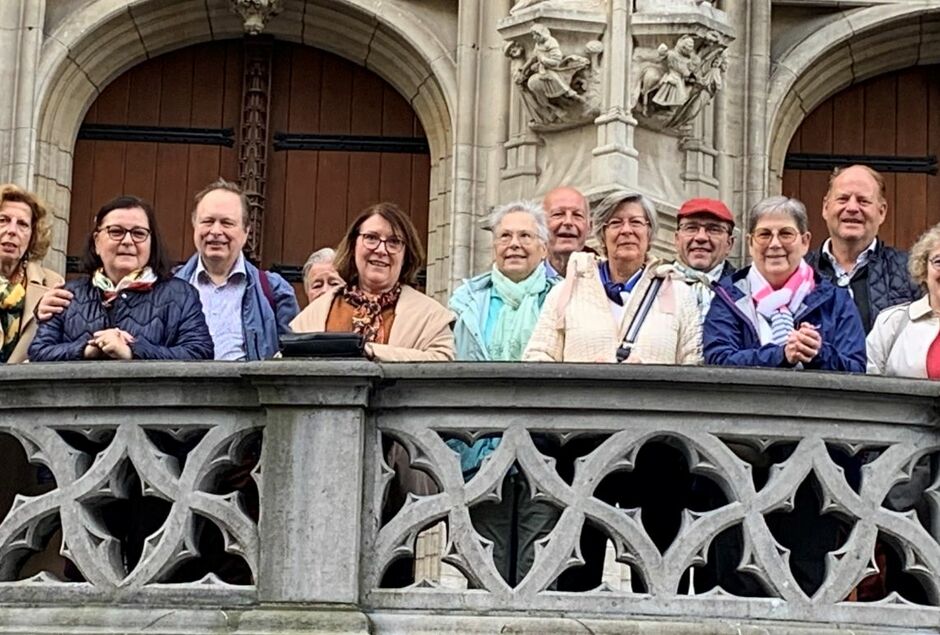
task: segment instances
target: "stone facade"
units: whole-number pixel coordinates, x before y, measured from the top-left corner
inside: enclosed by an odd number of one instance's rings
[[[327,50],[372,69],[408,99],[427,132],[431,155],[428,290],[443,299],[459,280],[489,265],[489,237],[477,222],[489,205],[517,198],[537,196],[562,182],[577,185],[595,199],[617,186],[640,190],[654,199],[663,222],[653,250],[668,253],[676,208],[683,199],[700,195],[721,197],[739,214],[765,195],[779,191],[786,148],[802,119],[818,104],[850,84],[892,70],[940,61],[940,0],[511,0],[264,0],[6,0],[0,4],[0,47],[7,62],[0,76],[0,178],[35,188],[55,210],[55,241],[47,264],[64,269],[75,138],[85,112],[103,87],[128,68],[161,53],[202,41],[240,37],[248,29]]]

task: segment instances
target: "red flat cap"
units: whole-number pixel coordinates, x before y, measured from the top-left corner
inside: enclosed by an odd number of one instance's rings
[[[678,212],[677,217],[680,219],[688,215],[701,213],[705,214],[709,214],[720,220],[728,222],[734,225],[734,219],[732,214],[726,205],[719,200],[706,198],[694,198],[683,203]]]

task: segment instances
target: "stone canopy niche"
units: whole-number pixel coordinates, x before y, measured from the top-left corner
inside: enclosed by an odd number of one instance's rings
[[[631,33],[634,44],[630,68],[630,107],[639,124],[647,128],[681,136],[689,136],[693,121],[722,88],[728,65],[726,50],[733,37],[727,14],[703,0],[637,0],[636,11],[631,18]]]
[[[606,16],[597,3],[570,1],[563,2],[520,0],[513,7],[509,16],[499,22],[498,29],[505,41],[504,53],[511,61],[511,75],[514,91],[522,101],[524,113],[519,125],[536,132],[548,132],[568,129],[590,123],[601,113],[601,80],[598,63],[604,49],[600,39],[606,27]]]

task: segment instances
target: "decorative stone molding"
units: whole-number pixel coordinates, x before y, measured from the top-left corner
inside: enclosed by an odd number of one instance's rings
[[[268,20],[283,11],[283,0],[230,0],[231,10],[241,17],[243,21],[245,33],[251,35],[258,35],[263,31]]]
[[[598,38],[607,26],[602,14],[566,8],[560,8],[551,2],[542,1],[534,3],[524,1],[515,6],[511,15],[500,22],[498,30],[506,41],[504,53],[512,62],[512,80],[528,115],[527,127],[537,133],[565,130],[592,122],[600,113],[601,104],[599,63],[604,47]]]
[[[640,0],[631,21],[634,46],[630,67],[631,87],[631,109],[642,126],[683,136],[689,135],[689,125],[722,87],[728,62],[725,52],[732,37],[726,14],[712,7],[711,3],[692,0],[672,0],[657,2]]]

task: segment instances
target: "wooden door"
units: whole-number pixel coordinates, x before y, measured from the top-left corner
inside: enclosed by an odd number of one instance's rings
[[[262,265],[282,272],[300,292],[300,270],[308,255],[317,248],[335,245],[354,216],[365,207],[381,200],[394,202],[410,213],[426,245],[430,163],[424,132],[408,102],[374,73],[334,55],[296,44],[274,42],[271,48],[272,64],[268,133],[266,199],[262,245]],[[134,194],[153,202],[172,258],[181,262],[193,253],[190,217],[194,193],[219,176],[238,182],[238,138],[242,105],[243,41],[235,40],[196,45],[157,57],[129,70],[106,87],[87,114],[76,142],[68,249],[71,270],[83,250],[95,211],[106,201],[120,194]]]
[[[828,235],[821,213],[822,199],[827,190],[829,175],[834,165],[859,162],[870,164],[885,176],[887,191],[888,215],[879,235],[889,244],[908,250],[924,230],[940,222],[940,177],[937,172],[940,149],[940,65],[915,67],[877,77],[852,86],[823,103],[805,119],[790,144],[783,179],[783,194],[801,199],[808,209],[814,246],[818,246]]]

